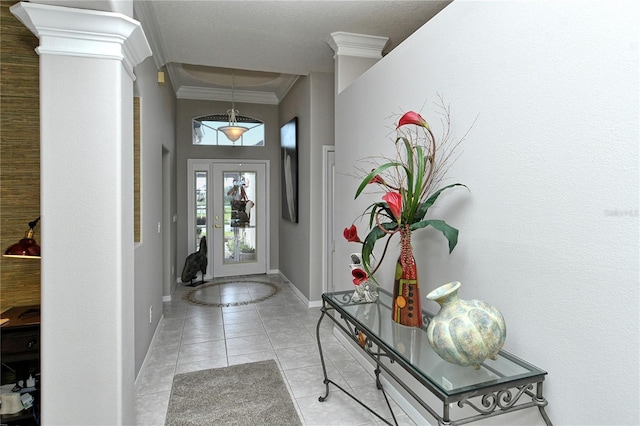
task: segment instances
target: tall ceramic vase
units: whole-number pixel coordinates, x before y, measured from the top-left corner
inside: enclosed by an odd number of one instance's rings
[[[488,358],[495,360],[506,339],[506,326],[502,315],[496,308],[484,302],[477,300],[461,300],[457,293],[462,283],[458,282],[451,282],[434,290],[427,295],[427,299],[435,301],[441,306],[440,311],[432,319],[427,328],[427,337],[430,344],[436,353],[446,361],[463,366],[472,366],[478,370],[484,360]]]
[[[411,240],[411,232],[407,224],[400,229],[401,239],[401,251],[396,265],[392,309],[392,316],[394,321],[402,325],[413,327],[422,327],[422,314],[417,267],[412,251]]]

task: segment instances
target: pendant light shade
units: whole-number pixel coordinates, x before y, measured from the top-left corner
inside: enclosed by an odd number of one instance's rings
[[[16,243],[7,248],[3,256],[5,257],[22,258],[40,258],[41,254],[40,247],[33,238],[34,232],[34,228],[40,219],[40,217],[29,223],[29,228],[25,233],[25,237]]]
[[[227,126],[219,127],[218,130],[222,131],[230,141],[235,142],[249,129],[246,127],[237,125],[236,114],[239,114],[239,111],[235,110],[233,100],[232,101],[232,109],[227,111],[227,113],[229,116],[229,125]]]
[[[228,139],[234,143],[249,129],[243,126],[239,126],[237,123],[236,115],[239,115],[239,111],[235,109],[234,97],[235,83],[235,75],[236,74],[232,73],[232,88],[231,92],[232,102],[232,108],[226,112],[229,117],[229,122],[228,126],[219,127],[218,130],[222,131]]]

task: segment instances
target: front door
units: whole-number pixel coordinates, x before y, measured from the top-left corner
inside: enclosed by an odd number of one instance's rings
[[[199,248],[202,237],[206,235],[209,264],[206,278],[266,273],[268,256],[267,228],[268,196],[267,174],[268,162],[239,162],[206,160],[189,160],[189,169],[190,179],[193,183],[193,190],[190,189],[190,215],[189,225],[190,231],[189,246],[194,252]]]

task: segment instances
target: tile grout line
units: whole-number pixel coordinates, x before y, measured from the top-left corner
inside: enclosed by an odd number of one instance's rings
[[[279,317],[276,309],[271,309],[271,306],[265,305],[263,310],[259,308],[260,303],[252,303],[253,307],[251,311],[256,312],[263,330],[267,337],[271,354],[278,364],[289,393],[295,405],[298,414],[303,425],[309,424],[304,417],[301,402],[302,401],[309,405],[309,396],[298,398],[293,394],[293,383],[284,371],[282,361],[282,357],[276,349],[272,334],[277,336],[286,338],[287,332],[286,323],[294,320],[300,323],[304,330],[313,337],[309,345],[315,343],[314,347],[317,351],[317,343],[315,333],[315,328],[311,330],[311,322],[317,310],[312,309],[300,310],[298,305],[288,298],[289,294],[284,291],[279,282],[268,277],[269,281],[280,288],[280,292],[271,300],[276,301],[272,308],[285,306],[290,308],[286,315]],[[189,312],[189,305],[185,303],[185,310],[182,317],[183,321],[180,330],[178,349],[178,354],[173,363],[173,376],[175,376],[179,363],[180,352],[185,344],[187,337],[185,334]],[[226,365],[230,365],[230,361],[228,341],[231,338],[228,333],[226,328],[229,315],[225,315],[224,308],[220,309],[222,332],[222,337],[225,345]],[[268,330],[265,321],[273,317],[274,319],[281,318],[285,320],[283,323],[285,326],[281,332],[278,331],[280,324],[272,323],[271,328],[273,329],[271,333]],[[326,357],[327,368],[333,368],[346,385],[347,380],[339,370],[331,357]],[[293,342],[286,345],[282,349],[293,348],[300,345]],[[290,369],[291,371],[313,367],[309,366],[300,366]],[[168,408],[168,398],[165,402],[165,410],[164,417],[166,420],[166,411]],[[204,313],[192,311],[192,312],[201,315]],[[352,424],[361,424],[362,418],[360,421]],[[331,409],[329,405],[324,410]],[[183,306],[180,302],[177,307]],[[238,357],[243,357],[241,353]],[[296,386],[300,387],[300,382]],[[297,365],[297,362],[291,365]]]

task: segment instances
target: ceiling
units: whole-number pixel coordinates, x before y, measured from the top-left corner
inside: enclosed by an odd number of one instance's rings
[[[315,72],[334,72],[334,52],[328,43],[331,33],[343,32],[390,38],[382,52],[386,54],[444,8],[451,1],[431,0],[362,0],[358,1],[338,0],[281,0],[277,1],[257,0],[172,0],[133,0],[135,17],[141,22],[159,69],[168,73],[176,95],[180,98],[230,101],[232,84],[235,89],[233,95],[236,101],[272,104],[278,104],[299,76]],[[116,0],[31,0],[36,2],[111,11],[121,8]]]

